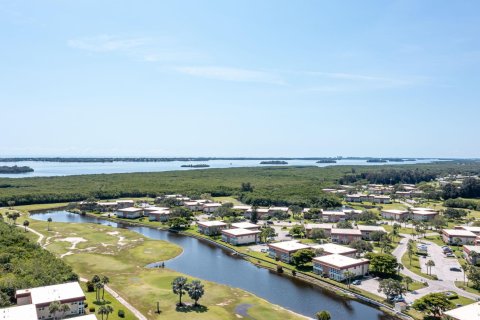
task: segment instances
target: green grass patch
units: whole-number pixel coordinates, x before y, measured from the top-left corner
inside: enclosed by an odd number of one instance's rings
[[[88,292],[85,283],[81,283],[81,286],[85,294],[86,298],[86,302],[88,306],[85,310],[87,314],[91,314],[95,313],[96,317],[100,320],[101,316],[97,314],[99,308],[102,304],[109,305],[114,309],[113,313],[109,315],[108,320],[133,320],[137,318],[117,300],[106,291],[104,297],[105,302],[102,301],[98,302],[96,300],[96,292]],[[118,311],[123,309],[125,313],[125,317],[123,318],[118,317]],[[88,312],[91,307],[95,308],[95,312]]]

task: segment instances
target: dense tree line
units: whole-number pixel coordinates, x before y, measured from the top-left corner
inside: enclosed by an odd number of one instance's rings
[[[347,174],[342,177],[339,181],[340,184],[354,183],[358,181],[366,181],[370,183],[381,184],[396,184],[400,183],[411,184],[416,184],[422,182],[426,182],[434,180],[437,176],[436,173],[429,170],[425,170],[417,168],[413,169],[404,169],[400,170],[396,169],[384,169],[379,171],[365,172],[360,173],[356,174]]]
[[[78,280],[78,276],[73,272],[71,267],[66,264],[60,259],[48,251],[43,249],[38,245],[30,241],[24,234],[24,230],[0,221],[0,307],[7,306],[15,302],[15,291],[19,289],[56,284]]]
[[[31,167],[25,166],[19,166],[15,165],[13,166],[0,166],[0,174],[12,174],[32,172],[34,171]]]
[[[480,179],[471,177],[469,178],[465,178],[460,186],[457,186],[451,183],[447,184],[442,188],[443,194],[443,199],[452,199],[460,197],[467,198],[480,198]]]
[[[478,201],[457,198],[455,199],[448,199],[444,201],[444,205],[445,207],[454,208],[460,208],[472,210],[480,210],[480,202]]]

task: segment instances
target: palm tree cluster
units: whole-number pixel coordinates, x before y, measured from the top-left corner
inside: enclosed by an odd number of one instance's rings
[[[173,293],[179,296],[179,301],[178,306],[183,306],[182,300],[182,296],[187,292],[189,296],[194,301],[194,305],[198,307],[198,301],[204,294],[204,285],[198,280],[194,280],[190,283],[188,283],[188,279],[185,277],[176,277],[172,283],[172,287]]]
[[[100,316],[101,314],[101,319],[103,320],[105,315],[106,315],[106,320],[108,320],[109,314],[113,313],[114,309],[109,305],[101,305],[98,310],[97,312]]]
[[[105,295],[105,285],[107,285],[110,281],[108,277],[103,275],[100,279],[100,276],[96,275],[95,274],[90,282],[94,286],[96,293],[96,302],[100,301],[100,292],[101,294],[101,300],[105,301],[104,297]]]
[[[66,312],[70,311],[70,308],[68,304],[63,304],[59,301],[54,301],[49,305],[48,310],[49,308],[49,313],[52,317],[54,320],[59,319],[63,319],[63,316],[64,318]],[[58,316],[58,314],[60,311],[62,315]]]

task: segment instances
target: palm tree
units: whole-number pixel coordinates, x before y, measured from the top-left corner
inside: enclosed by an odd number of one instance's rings
[[[52,221],[53,221],[51,217],[50,216],[47,220],[48,224],[47,227],[47,231],[50,231],[49,226]]]
[[[53,319],[56,319],[56,315],[55,315],[59,310],[60,312],[61,307],[61,303],[58,301],[54,301],[49,305],[48,310],[49,308],[49,314],[52,315]]]
[[[409,259],[409,263],[411,267],[412,261],[412,255],[413,255],[415,251],[414,246],[414,241],[410,239],[407,244],[407,252]]]
[[[67,304],[62,304],[59,310],[61,313],[62,311],[62,318],[64,317],[66,312],[70,311],[70,306]]]
[[[355,276],[355,274],[353,272],[349,271],[345,271],[343,274],[346,280],[347,280],[348,286],[350,289],[351,279],[351,278]]]
[[[104,315],[107,315],[109,312],[106,306],[105,305],[101,305],[99,308],[97,313],[101,315],[102,320],[104,319]]]
[[[178,277],[174,279],[172,283],[172,287],[173,293],[179,295],[179,301],[178,306],[182,306],[182,302],[181,300],[184,293],[187,288],[187,278],[183,277]]]
[[[104,286],[101,282],[97,282],[96,284],[95,282],[96,294],[96,301],[99,301],[100,299],[100,290],[105,287]]]
[[[24,220],[23,224],[25,232],[27,232],[27,228],[29,225],[29,221],[28,220]]]
[[[190,298],[194,300],[194,305],[197,306],[198,304],[198,300],[203,296],[204,292],[204,285],[198,280],[193,280],[191,284],[187,286],[187,291]]]
[[[409,284],[413,283],[413,279],[410,277],[406,276],[404,279],[405,284],[406,286],[406,290],[408,291],[409,289],[408,288]]]
[[[433,260],[429,260],[426,262],[427,270],[427,274],[430,274],[431,276],[431,267],[435,266],[435,264]],[[428,269],[430,269],[430,273],[428,273]]]
[[[403,264],[399,263],[398,262],[397,269],[397,274],[399,275],[401,270],[405,269],[404,268]]]
[[[101,280],[102,285],[103,283],[102,299],[103,300],[104,300],[105,288],[106,285],[110,282],[108,277],[107,276],[103,276]]]
[[[16,224],[17,217],[18,219],[20,216],[19,212],[16,211],[12,213],[11,219],[13,220],[13,224]]]
[[[109,305],[106,306],[107,311],[106,315],[106,317],[107,315],[106,320],[108,320],[109,314],[113,313],[114,310],[113,307],[112,307]]]
[[[468,272],[468,269],[470,267],[466,264],[462,264],[461,267],[463,272],[464,280],[464,286],[466,282],[466,272]]]
[[[325,310],[324,310],[317,312],[316,315],[315,314],[317,320],[330,320],[331,318],[331,316],[329,312]]]

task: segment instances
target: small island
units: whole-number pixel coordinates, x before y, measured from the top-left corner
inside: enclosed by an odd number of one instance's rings
[[[365,162],[372,163],[387,163],[387,160],[383,159],[369,159]]]
[[[202,168],[211,167],[207,164],[183,164],[185,165],[181,165],[181,167],[196,168]]]
[[[271,160],[267,161],[261,161],[260,164],[265,165],[287,165],[288,163],[288,162],[280,160]]]
[[[337,161],[333,159],[322,159],[316,162],[317,163],[321,163],[319,164],[325,163],[323,164],[328,163],[337,163]]]
[[[34,171],[34,169],[30,167],[26,166],[19,166],[16,165],[12,166],[0,166],[0,174],[16,174],[32,172]]]

